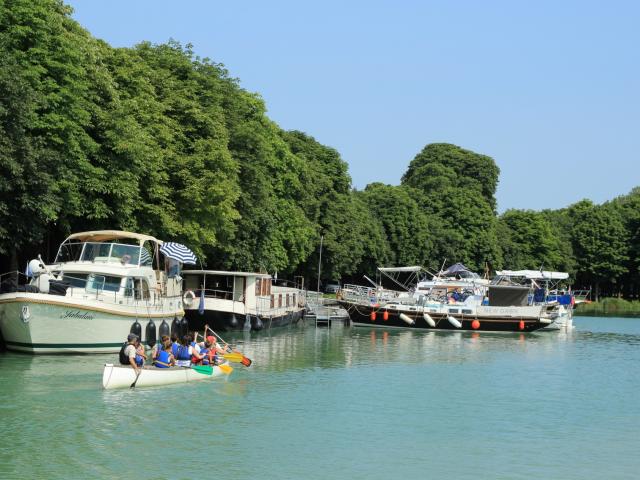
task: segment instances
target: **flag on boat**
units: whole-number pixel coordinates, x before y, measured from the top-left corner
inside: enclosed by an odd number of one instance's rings
[[[201,291],[200,295],[199,308],[198,310],[200,315],[204,315],[205,307],[205,295],[204,288],[202,288]]]
[[[197,258],[193,252],[187,247],[181,244],[173,242],[166,242],[160,247],[160,251],[168,258],[175,260],[184,264],[190,264],[195,265],[197,261]]]
[[[140,259],[140,265],[144,265],[143,266],[152,264],[152,260],[151,256],[149,252],[146,248],[141,248]]]

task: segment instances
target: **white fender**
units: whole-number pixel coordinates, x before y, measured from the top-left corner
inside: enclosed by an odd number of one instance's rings
[[[436,323],[434,320],[428,313],[424,312],[423,315],[424,318],[427,323],[430,327],[435,328],[436,324]]]
[[[36,284],[40,293],[43,293],[48,294],[50,290],[50,277],[51,276],[46,273],[42,273],[37,277]]]
[[[457,328],[461,328],[462,326],[461,322],[454,317],[450,315],[448,315],[447,318],[448,320],[451,324],[452,325]]]
[[[405,314],[404,313],[400,313],[399,317],[406,323],[409,325],[414,325],[415,323],[415,321]]]

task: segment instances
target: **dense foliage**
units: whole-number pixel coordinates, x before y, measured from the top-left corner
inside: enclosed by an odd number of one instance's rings
[[[70,17],[71,10],[59,0],[0,0],[0,261],[5,269],[16,269],[37,252],[51,259],[59,242],[71,232],[105,228],[131,230],[190,245],[209,268],[259,270],[316,280],[321,240],[323,281],[349,278],[357,282],[380,265],[422,265],[433,271],[445,263],[462,262],[475,270],[537,268],[569,271],[577,286],[586,286],[610,295],[637,297],[640,271],[640,188],[600,206],[585,200],[561,210],[530,211],[510,210],[497,216],[495,194],[500,172],[492,158],[448,144],[428,144],[411,162],[398,187],[373,182],[362,191],[353,191],[347,167],[338,152],[300,131],[284,131],[267,117],[264,103],[258,95],[243,90],[222,65],[196,56],[189,45],[143,43],[132,48],[114,48],[92,37]]]

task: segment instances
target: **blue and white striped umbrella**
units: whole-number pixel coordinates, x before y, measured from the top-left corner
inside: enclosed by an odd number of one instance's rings
[[[166,242],[160,247],[160,251],[168,258],[175,260],[184,264],[188,264],[195,265],[197,261],[197,258],[193,252],[187,247],[181,244],[172,242]]]

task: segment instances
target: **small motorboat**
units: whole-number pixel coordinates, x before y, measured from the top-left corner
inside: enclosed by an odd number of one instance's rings
[[[185,383],[199,381],[208,380],[230,374],[233,369],[229,364],[223,364],[214,366],[202,365],[187,367],[181,367],[159,368],[148,366],[141,369],[138,378],[135,371],[130,366],[109,364],[105,364],[102,382],[104,389],[158,386],[180,383]]]

